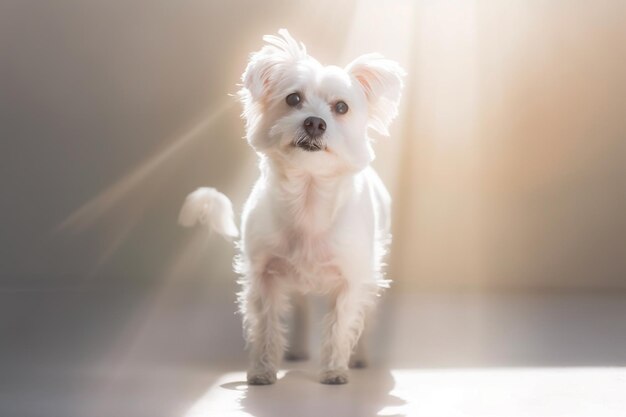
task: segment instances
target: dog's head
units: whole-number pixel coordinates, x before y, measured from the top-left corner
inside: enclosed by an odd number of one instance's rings
[[[360,170],[369,164],[374,157],[367,131],[371,128],[386,136],[388,126],[397,113],[404,72],[398,64],[377,54],[366,54],[356,59],[346,67],[324,66],[307,54],[305,47],[294,40],[285,29],[281,29],[276,36],[270,35],[263,37],[266,44],[261,50],[252,54],[246,69],[242,76],[243,86],[239,94],[244,106],[243,115],[246,121],[247,140],[254,149],[280,164],[301,168],[308,171],[328,174],[350,170]]]

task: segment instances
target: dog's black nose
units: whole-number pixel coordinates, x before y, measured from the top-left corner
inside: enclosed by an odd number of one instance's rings
[[[326,128],[326,124],[324,120],[318,117],[307,117],[304,122],[304,127],[309,136],[313,138],[321,136],[325,132]]]

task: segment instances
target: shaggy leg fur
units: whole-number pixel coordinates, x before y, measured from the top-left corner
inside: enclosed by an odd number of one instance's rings
[[[367,367],[369,362],[368,357],[366,345],[367,345],[367,340],[366,342],[368,331],[367,332],[368,326],[366,321],[365,327],[350,358],[349,367],[358,369]]]
[[[276,383],[276,373],[284,351],[285,344],[284,330],[281,322],[281,318],[286,309],[287,305],[285,298],[276,282],[272,282],[272,277],[263,277],[261,284],[249,290],[245,295],[246,308],[244,312],[244,321],[247,325],[247,337],[250,347],[250,365],[247,376],[248,383],[252,385],[266,385]]]
[[[322,349],[322,371],[320,381],[325,384],[344,384],[348,382],[348,366],[351,353],[362,331],[365,311],[364,297],[355,289],[346,286],[337,293],[332,310],[326,317],[325,336]]]
[[[309,357],[309,349],[308,345],[309,339],[309,307],[307,297],[300,293],[295,293],[292,297],[292,319],[289,328],[289,338],[288,349],[286,353],[285,358],[292,361],[307,360]]]

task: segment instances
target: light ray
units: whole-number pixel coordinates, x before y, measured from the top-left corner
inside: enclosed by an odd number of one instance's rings
[[[308,378],[290,377],[295,371],[281,372],[277,384],[271,387],[251,387],[246,384],[244,371],[224,374],[189,408],[184,417],[224,416],[235,417],[246,417],[270,410],[277,415],[293,415],[306,409],[304,405],[315,404],[315,415],[361,415],[431,417],[507,416],[526,417],[547,416],[594,417],[611,417],[621,415],[626,406],[626,398],[621,394],[626,388],[626,372],[623,368],[585,367],[562,368],[393,369],[388,372],[396,385],[389,393],[377,377],[381,371],[372,369],[360,371],[350,383],[343,387],[326,387]],[[359,399],[354,403],[347,398]]]
[[[164,149],[142,163],[131,172],[88,201],[72,213],[55,228],[54,232],[70,231],[79,232],[90,226],[99,219],[146,180],[160,167],[174,155],[196,140],[230,108],[234,105],[234,100],[229,100],[218,107],[185,133],[174,140]]]
[[[108,354],[109,358],[106,362],[115,364],[110,370],[112,377],[111,382],[101,387],[103,391],[111,390],[114,382],[128,367],[136,359],[136,355],[141,355],[141,344],[154,335],[154,327],[159,325],[156,319],[162,311],[167,310],[166,306],[179,296],[175,287],[180,284],[181,279],[194,277],[193,270],[197,267],[199,260],[205,256],[207,248],[207,233],[195,233],[180,249],[169,266],[159,278],[158,288],[153,295],[144,300],[137,308],[137,312],[129,319],[124,329],[111,348]]]
[[[140,218],[136,212],[131,215],[129,215],[124,219],[124,223],[115,230],[112,237],[104,249],[102,250],[92,268],[85,276],[81,283],[81,287],[85,287],[96,275],[102,267],[106,264],[122,245],[126,240]]]

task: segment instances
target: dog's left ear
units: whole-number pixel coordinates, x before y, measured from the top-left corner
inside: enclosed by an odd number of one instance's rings
[[[286,29],[280,29],[277,35],[267,35],[263,37],[265,44],[261,50],[251,54],[248,64],[242,76],[242,85],[244,89],[243,98],[249,97],[252,101],[259,101],[271,93],[274,86],[277,82],[284,71],[288,68],[296,65],[298,61],[303,60],[307,58],[306,48],[302,43],[298,43],[289,33]]]
[[[386,59],[381,54],[365,54],[356,59],[346,67],[346,71],[358,82],[363,90],[368,101],[369,127],[384,135],[389,135],[388,126],[397,115],[405,71],[394,61]]]

